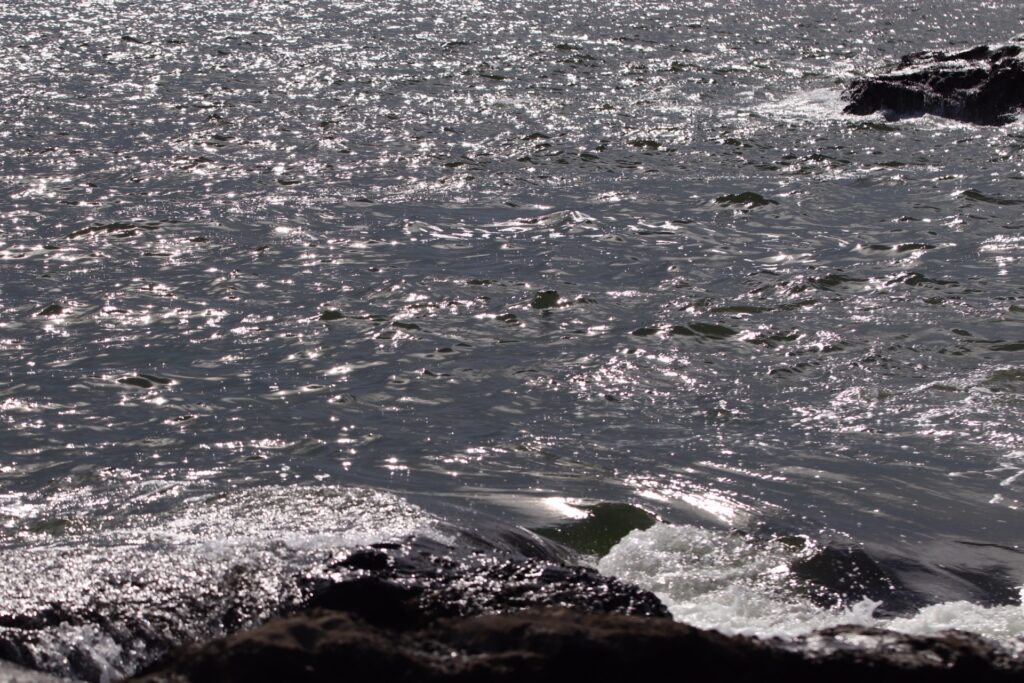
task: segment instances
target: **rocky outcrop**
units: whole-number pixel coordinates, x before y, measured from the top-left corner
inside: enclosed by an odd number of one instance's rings
[[[393,549],[367,548],[353,552],[310,581],[308,586],[306,608],[350,612],[375,625],[403,629],[415,628],[443,618],[520,610],[541,607],[570,607],[585,612],[612,613],[669,619],[669,612],[656,596],[635,586],[601,574],[590,567],[562,564],[535,558],[509,558],[501,555],[483,554],[456,559],[442,553],[442,547],[430,548],[421,543],[413,548],[398,553]],[[332,576],[344,577],[339,581],[332,580]]]
[[[382,544],[340,553],[324,566],[295,579],[305,599],[260,626],[208,642],[175,649],[139,673],[136,680],[167,683],[254,681],[435,681],[618,681],[662,678],[666,672],[687,680],[774,681],[894,681],[1021,680],[1024,661],[977,637],[957,632],[928,638],[854,626],[823,630],[797,640],[766,640],[728,636],[673,622],[665,606],[651,593],[584,567],[563,563],[557,547],[547,547],[542,540],[522,537],[503,544],[504,551],[462,550],[422,538],[405,544]],[[49,679],[0,663],[0,675],[33,682]],[[81,666],[70,669],[75,677],[105,681],[110,677]],[[819,578],[828,571],[809,565],[799,571]],[[831,554],[822,560],[829,566],[844,559]]]
[[[1021,57],[1022,45],[1015,43],[999,46],[982,46],[956,53],[932,51],[919,52],[903,57],[895,67],[882,73],[853,81],[843,96],[849,103],[843,110],[847,113],[863,115],[880,112],[892,118],[930,114],[983,125],[1001,125],[1013,120],[1017,111],[1024,105],[1024,61]]]
[[[411,549],[367,548],[350,554],[331,569],[343,578],[332,582],[329,571],[312,582],[308,607],[252,630],[177,651],[142,672],[137,680],[153,683],[193,683],[273,680],[302,681],[519,682],[659,680],[667,673],[686,680],[859,682],[870,676],[872,683],[895,681],[1021,680],[1024,664],[997,646],[972,635],[952,632],[938,637],[918,637],[877,629],[850,626],[824,630],[797,640],[766,640],[728,636],[674,622],[654,595],[586,568],[533,559],[503,559],[485,554],[456,561],[422,547]]]
[[[679,679],[693,681],[801,681],[860,682],[868,678],[874,683],[901,681],[1019,680],[1024,670],[985,642],[968,635],[952,633],[940,638],[919,638],[854,627],[836,629],[813,636],[834,645],[815,658],[774,643],[705,631],[666,620],[616,614],[597,614],[553,608],[504,614],[440,619],[429,623],[378,625],[372,611],[338,611],[319,609],[270,622],[260,628],[177,653],[173,659],[136,679],[150,683],[181,683],[263,681],[430,682],[439,681],[480,682],[525,681],[536,683],[584,680],[588,682]]]
[[[458,541],[450,546],[426,537],[314,555],[309,563],[289,565],[268,554],[255,556],[262,562],[233,563],[229,554],[222,564],[186,561],[149,565],[152,575],[139,571],[119,573],[117,566],[97,580],[90,592],[67,591],[63,600],[36,600],[34,595],[0,605],[0,682],[11,678],[2,661],[76,680],[105,681],[127,676],[185,643],[202,642],[259,625],[269,618],[309,607],[356,611],[380,626],[408,628],[442,618],[546,606],[570,606],[579,610],[668,617],[667,610],[654,595],[589,568],[571,565],[572,555],[567,549],[528,532],[510,528],[481,538],[466,532],[450,532]]]

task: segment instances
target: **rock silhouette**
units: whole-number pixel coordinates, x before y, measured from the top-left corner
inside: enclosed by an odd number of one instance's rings
[[[1024,661],[973,634],[950,632],[933,637],[913,636],[875,628],[845,626],[822,630],[791,641],[726,635],[674,622],[656,596],[587,568],[536,559],[515,560],[478,556],[457,561],[422,547],[409,552],[394,552],[386,548],[368,548],[352,553],[334,568],[347,577],[337,582],[322,578],[310,585],[310,599],[303,608],[248,631],[177,650],[140,673],[136,680],[152,683],[187,683],[259,681],[322,681],[511,682],[660,680],[667,673],[694,681],[815,681],[883,683],[893,681],[1021,680]]]
[[[865,115],[881,111],[890,119],[929,114],[982,125],[1002,125],[1014,120],[1016,113],[1024,104],[1024,62],[1021,58],[1022,45],[1015,43],[998,46],[983,45],[962,52],[948,53],[937,51],[926,51],[904,56],[896,66],[879,74],[852,81],[843,96],[849,102],[843,111],[850,114]]]

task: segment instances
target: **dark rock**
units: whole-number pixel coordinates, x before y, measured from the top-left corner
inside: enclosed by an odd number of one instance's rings
[[[555,307],[559,304],[560,296],[557,291],[548,290],[537,293],[531,303],[531,307],[538,309],[547,309]]]
[[[1000,125],[1012,121],[1017,110],[1024,106],[1024,62],[1021,58],[1022,46],[1015,43],[996,47],[982,46],[955,53],[931,51],[919,52],[903,57],[896,66],[880,74],[856,80],[849,86],[843,97],[850,103],[843,109],[846,113],[865,115],[880,111],[892,118],[929,114],[985,125]]]
[[[1018,680],[1024,670],[980,639],[960,633],[926,639],[849,626],[815,636],[819,641],[839,643],[814,657],[754,639],[728,636],[665,620],[613,614],[589,614],[556,608],[504,614],[442,619],[412,628],[381,628],[349,612],[315,610],[270,622],[263,627],[179,652],[167,666],[149,671],[136,680],[153,682],[220,682],[270,680],[307,681],[529,681],[533,682],[662,680],[666,677],[697,681],[861,681],[868,677],[875,683],[902,681]],[[844,647],[845,640],[870,639],[880,645],[872,650]]]
[[[573,557],[564,547],[523,530],[482,538],[465,531],[455,547],[425,537],[345,551],[295,580],[301,603],[280,605],[285,615],[223,638],[174,650],[138,674],[138,680],[174,682],[235,681],[520,681],[617,681],[661,678],[666,672],[687,680],[772,681],[896,681],[1021,680],[1024,662],[977,636],[951,632],[938,637],[911,636],[878,629],[848,626],[820,631],[796,640],[765,640],[728,636],[672,622],[664,605],[652,594],[584,567],[565,563]],[[838,552],[801,568],[819,582],[847,566],[857,566],[860,578],[870,585],[886,583],[885,574],[863,556]],[[29,620],[0,614],[0,625],[9,631],[58,624],[94,623],[86,615],[54,608]],[[124,642],[164,652],[182,642],[181,636],[158,635],[127,627]],[[108,673],[77,650],[66,665],[69,674],[88,680],[104,680]],[[38,666],[22,641],[0,636],[0,657]],[[222,622],[219,632],[248,627],[253,622],[200,608]],[[221,592],[244,597],[246,588],[225,581]],[[251,571],[239,566],[236,581],[244,583]],[[623,510],[612,510],[617,521]]]
[[[602,502],[594,505],[583,506],[588,515],[581,519],[568,521],[560,525],[536,530],[538,533],[578,552],[596,556],[606,555],[614,545],[633,530],[651,528],[656,522],[656,518],[645,510],[623,503]],[[614,396],[610,398],[606,396],[608,400],[616,400]]]
[[[306,599],[285,618],[287,637],[267,625],[270,640],[282,637],[294,639],[304,647],[353,647],[337,656],[347,657],[354,651],[355,660],[345,663],[347,675],[368,677],[374,671],[385,680],[411,680],[434,675],[416,664],[419,656],[388,645],[394,660],[379,661],[381,649],[399,634],[418,632],[447,619],[519,611],[530,608],[572,608],[579,613],[613,613],[645,617],[671,624],[667,609],[653,594],[599,573],[593,568],[564,564],[558,555],[565,550],[542,538],[521,534],[500,540],[505,552],[466,552],[424,538],[405,545],[362,548],[348,553],[307,577],[299,586]],[[199,680],[216,680],[237,675],[237,680],[302,680],[311,665],[300,650],[287,644],[253,656],[251,664],[228,676],[216,666],[205,673],[187,673]],[[333,615],[327,622],[303,625],[303,615]],[[322,635],[318,629],[347,629],[349,634]],[[173,668],[181,655],[172,655],[161,660]],[[247,640],[243,650],[256,647]],[[335,635],[348,645],[337,645]]]
[[[414,585],[402,584],[373,577],[363,577],[352,580],[335,583],[322,587],[311,602],[314,606],[331,610],[348,612],[360,617],[368,623],[381,628],[401,629],[420,622],[428,612],[420,612],[417,608],[417,601],[423,591]]]
[[[806,595],[823,607],[833,607],[844,604],[853,604],[863,599],[893,602],[894,596],[902,594],[895,590],[894,582],[868,554],[859,548],[826,547],[812,556],[798,560],[791,567],[791,571],[804,582],[808,589]],[[813,590],[821,586],[823,590]]]
[[[140,674],[137,680],[168,683],[271,680],[306,681],[527,681],[533,682],[659,680],[667,673],[687,680],[859,682],[869,677],[875,683],[898,681],[1021,680],[1024,661],[975,635],[951,632],[935,637],[910,636],[880,629],[851,626],[832,628],[788,641],[729,636],[673,622],[655,596],[587,568],[559,563],[555,557],[504,557],[486,552],[453,556],[445,546],[422,540],[410,546],[360,549],[338,559],[333,566],[341,580],[331,581],[331,570],[310,580],[308,604],[300,611],[272,620],[260,627],[201,645],[180,649]],[[806,568],[827,573],[833,563],[864,565],[864,557],[825,557],[825,567]],[[870,564],[862,572],[884,580]],[[537,540],[536,552],[547,552],[543,540]]]
[[[152,388],[154,385],[152,381],[140,376],[132,376],[118,379],[117,381],[122,384],[143,388]]]
[[[778,201],[766,198],[758,193],[749,191],[736,194],[731,194],[720,196],[715,199],[715,203],[724,205],[741,206],[745,206],[749,208],[753,208],[771,205],[777,205]]]
[[[592,568],[563,564],[544,559],[520,558],[484,553],[456,559],[445,553],[443,547],[431,548],[424,540],[403,552],[364,550],[356,551],[308,582],[304,590],[309,596],[306,607],[348,611],[373,624],[409,628],[447,617],[512,611],[538,607],[568,607],[587,612],[615,613],[669,618],[668,610],[653,594],[613,578],[603,576]],[[336,568],[341,580],[331,580]]]

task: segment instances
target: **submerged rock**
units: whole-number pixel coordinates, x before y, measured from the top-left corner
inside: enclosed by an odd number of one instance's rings
[[[922,638],[853,627],[834,630],[814,637],[841,643],[815,658],[765,641],[724,635],[665,620],[615,614],[591,614],[557,608],[443,619],[411,627],[380,626],[369,622],[363,614],[319,609],[270,622],[263,627],[179,652],[174,659],[138,678],[152,683],[188,683],[266,680],[313,681],[525,681],[533,682],[662,680],[666,673],[693,681],[862,681],[867,676],[875,683],[899,681],[1019,680],[1024,669],[980,639],[956,632],[940,638]],[[840,645],[866,638],[878,645],[873,649]]]
[[[880,111],[893,118],[930,114],[983,125],[1001,125],[1014,120],[1016,111],[1024,105],[1024,61],[1021,57],[1022,44],[1012,43],[999,46],[981,46],[957,53],[926,51],[904,56],[896,66],[882,73],[857,80],[850,84],[843,97],[850,103],[843,109],[846,113],[865,115]]]

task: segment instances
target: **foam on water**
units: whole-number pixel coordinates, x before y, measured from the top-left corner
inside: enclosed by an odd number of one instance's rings
[[[1024,652],[1024,605],[1007,605],[986,607],[965,601],[954,601],[929,606],[908,617],[885,620],[879,620],[878,625],[901,632],[926,635],[952,629],[972,632],[997,641],[1019,652]]]
[[[820,121],[828,121],[835,120],[842,110],[844,103],[841,97],[841,91],[834,88],[812,88],[814,89],[799,90],[775,100],[760,104],[755,107],[754,111],[769,118],[795,122]]]
[[[864,623],[868,615],[863,605],[851,610],[827,611],[791,592],[792,577],[788,566],[806,553],[804,549],[775,540],[753,541],[745,535],[684,525],[659,524],[648,530],[631,532],[599,562],[600,570],[633,582],[656,593],[666,604],[676,619],[703,628],[751,635],[793,636],[840,623]]]
[[[824,628],[848,624],[879,627],[923,636],[953,629],[974,632],[1016,651],[1024,651],[1024,608],[1019,604],[987,607],[960,600],[928,606],[909,616],[888,618],[874,616],[880,603],[867,599],[829,609],[820,606],[801,594],[801,583],[790,570],[791,563],[807,557],[813,548],[776,538],[756,539],[744,533],[705,529],[687,525],[658,524],[649,529],[632,531],[599,562],[600,571],[628,580],[654,592],[668,607],[677,621],[730,634],[791,638]]]

